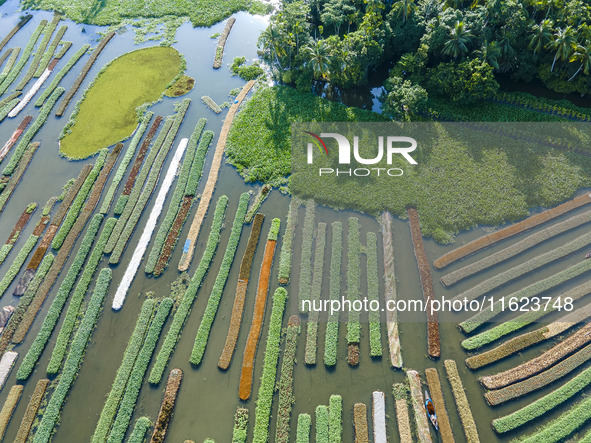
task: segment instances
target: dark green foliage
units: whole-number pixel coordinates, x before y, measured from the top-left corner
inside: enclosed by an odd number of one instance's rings
[[[332,239],[330,269],[329,292],[330,300],[338,300],[341,293],[341,279],[342,257],[342,222],[334,222],[331,224],[332,230]],[[327,366],[336,366],[338,346],[339,318],[339,312],[331,313],[329,311],[329,316],[326,327],[324,354],[324,364]]]
[[[104,216],[100,214],[96,214],[92,219],[89,227],[83,239],[73,262],[59,288],[40,329],[35,339],[24,358],[18,370],[17,375],[17,380],[24,380],[28,379],[47,344],[63,310],[68,297],[83,266],[103,220]]]
[[[394,120],[408,120],[412,117],[423,113],[427,111],[428,103],[428,95],[426,90],[419,85],[415,85],[409,80],[405,80],[396,76],[388,78],[385,83],[386,93],[381,97],[382,103],[382,113]]]
[[[133,413],[146,371],[150,362],[165,322],[173,306],[173,300],[169,298],[165,298],[161,302],[148,330],[142,347],[136,359],[131,373],[114,422],[107,441],[111,443],[123,441]]]
[[[43,414],[41,421],[35,433],[33,443],[48,443],[51,439],[55,427],[59,421],[61,409],[65,401],[69,391],[76,378],[79,368],[84,356],[85,350],[102,309],[103,303],[108,291],[109,286],[112,276],[112,272],[109,268],[104,268],[100,271],[96,287],[74,338],[58,383],[52,394]]]
[[[250,197],[249,193],[246,192],[241,195],[234,219],[230,236],[222,262],[200,324],[191,354],[190,361],[193,365],[199,365],[202,360],[213,323],[234,258],[237,247],[239,242]]]
[[[220,232],[222,228],[224,216],[228,203],[228,197],[222,196],[218,201],[214,212],[213,221],[203,256],[179,305],[175,312],[172,322],[149,376],[149,382],[152,384],[158,384],[161,380],[167,365],[175,348],[198,291],[205,276],[210,266],[220,240]]]
[[[260,76],[264,74],[264,72],[257,61],[254,62],[250,65],[246,65],[246,57],[236,57],[231,64],[230,69],[233,74],[238,76],[247,81],[256,79]]]
[[[153,299],[147,299],[143,304],[133,332],[129,340],[120,366],[117,371],[115,378],[100,416],[92,438],[92,443],[103,443],[106,439],[117,412],[121,400],[124,394],[126,386],[141,348],[156,306],[156,301]],[[137,428],[140,419],[135,423]],[[143,441],[143,435],[141,441]]]

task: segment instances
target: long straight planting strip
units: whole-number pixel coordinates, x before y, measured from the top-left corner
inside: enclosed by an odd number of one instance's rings
[[[329,296],[331,301],[338,300],[340,296],[341,286],[342,250],[342,222],[333,222],[331,225],[331,255],[330,266],[329,289]],[[339,325],[339,311],[331,312],[328,313],[328,318],[326,326],[324,353],[324,364],[329,367],[336,365],[337,360]]]
[[[150,362],[165,322],[173,306],[173,300],[169,298],[165,298],[161,302],[147,332],[144,342],[135,362],[122,398],[119,407],[117,414],[107,440],[109,443],[122,442],[129,426],[146,371]]]
[[[201,363],[214,321],[235,255],[237,247],[239,242],[250,197],[249,193],[243,193],[240,198],[233,222],[229,240],[225,250],[221,265],[201,320],[194,342],[193,348],[190,357],[190,362],[194,365],[198,365]]]
[[[3,439],[6,429],[9,423],[13,413],[19,401],[22,394],[23,389],[23,385],[13,385],[0,411],[0,439]]]
[[[33,343],[29,349],[22,362],[17,373],[17,380],[26,380],[30,375],[47,344],[63,310],[66,302],[78,276],[84,265],[104,217],[100,214],[96,214],[93,218],[73,262],[59,288],[40,329]]]
[[[243,357],[239,388],[239,398],[244,401],[248,399],[251,393],[254,370],[254,364],[257,346],[261,335],[267,297],[269,289],[270,273],[280,226],[280,219],[274,219],[268,234],[263,260],[260,271],[252,323],[248,335]]]
[[[244,408],[238,408],[235,414],[233,431],[232,436],[232,443],[247,443],[247,435],[248,429],[249,413],[248,409]]]
[[[377,235],[370,231],[366,236],[367,278],[367,292],[370,302],[374,301],[379,305],[379,284],[378,267],[377,244]],[[380,310],[370,310],[369,314],[369,329],[370,355],[373,357],[382,357],[382,352]]]
[[[6,242],[0,249],[0,265],[2,264],[8,255],[14,245],[19,238],[23,230],[26,226],[30,218],[37,206],[37,203],[30,203],[25,209],[22,213],[17,222],[11,231]]]
[[[412,442],[412,435],[409,417],[407,397],[408,399],[408,390],[406,385],[402,383],[393,384],[393,394],[395,402],[398,433],[401,442]]]
[[[132,432],[126,443],[143,443],[146,435],[148,431],[152,424],[149,418],[145,416],[143,416],[137,419]]]
[[[40,379],[37,383],[34,391],[30,399],[23,417],[14,442],[17,443],[26,443],[35,419],[42,401],[45,395],[46,390],[50,383],[50,379]]]
[[[156,301],[153,299],[146,299],[143,304],[135,326],[124,353],[122,361],[119,367],[105,403],[102,410],[92,438],[92,443],[101,443],[106,440],[112,424],[114,420],[130,376],[140,351],[156,306]]]
[[[282,361],[281,372],[278,388],[279,394],[279,401],[276,427],[275,442],[280,443],[288,443],[290,434],[290,421],[292,406],[295,401],[293,394],[293,378],[296,355],[297,346],[300,330],[300,321],[298,315],[292,315],[289,319],[287,329],[285,344],[285,348]]]
[[[453,443],[455,442],[448,414],[446,408],[438,372],[435,368],[429,368],[425,370],[425,375],[438,420],[439,430],[443,443]]]
[[[14,145],[18,140],[24,131],[32,121],[33,117],[29,115],[24,118],[23,120],[15,130],[11,136],[0,150],[0,163],[4,159]]]
[[[544,241],[566,232],[591,221],[591,211],[586,211],[580,214],[572,216],[565,220],[543,229],[539,230],[525,238],[495,253],[489,255],[477,261],[450,273],[441,278],[441,282],[446,286],[451,286],[459,281],[471,276],[490,267],[507,260],[535,246]]]
[[[483,281],[475,286],[455,296],[452,300],[473,300],[505,284],[556,260],[562,259],[568,255],[587,246],[591,243],[591,233],[586,233],[573,240],[511,268],[503,272],[497,273],[492,277]]]
[[[367,406],[363,403],[355,403],[353,411],[353,418],[355,437],[355,443],[369,443],[369,438],[367,416]]]
[[[112,271],[107,268],[103,268],[100,272],[95,289],[87,307],[86,311],[74,338],[58,383],[52,394],[33,439],[33,443],[46,443],[50,441],[55,427],[59,421],[61,410],[69,391],[75,380],[84,356],[85,351],[101,311],[108,289],[112,276]]]
[[[359,219],[356,217],[350,217],[348,227],[348,241],[347,280],[347,299],[352,305],[359,300],[360,292],[360,257],[361,249],[359,237]],[[359,346],[361,331],[360,318],[360,314],[353,309],[350,309],[348,315],[346,340],[348,345],[348,363],[352,366],[357,366],[359,362]]]
[[[127,267],[124,275],[114,297],[112,307],[115,311],[121,309],[130,287],[136,275],[162,210],[168,192],[177,172],[182,156],[186,148],[188,140],[185,138],[179,143],[157,196],[150,214],[139,241],[134,250],[130,261]],[[111,257],[117,253],[117,247]]]
[[[152,274],[162,250],[166,238],[168,233],[171,229],[178,213],[185,193],[191,170],[192,165],[198,154],[197,145],[207,121],[208,120],[202,118],[198,122],[189,140],[185,156],[169,206],[168,210],[158,229],[154,242],[146,263],[145,273]]]
[[[213,66],[214,69],[218,69],[221,67],[223,59],[223,54],[227,38],[236,20],[234,17],[230,17],[227,22],[221,35],[218,40],[215,55]]]
[[[428,443],[432,442],[429,424],[425,410],[423,393],[421,381],[417,371],[413,370],[408,370],[406,373],[410,389],[410,403],[413,409],[418,440],[423,443]]]
[[[300,267],[298,287],[298,301],[300,312],[306,313],[304,302],[310,299],[312,276],[312,258],[315,227],[315,201],[311,199],[306,201],[305,208],[306,208],[304,222],[302,228],[302,246],[300,262]]]
[[[64,25],[59,28],[52,41],[43,55],[35,72],[33,77],[37,78],[41,77],[48,66],[52,60],[56,50],[67,30],[68,26]],[[57,56],[53,59],[59,59]]]
[[[8,270],[0,282],[0,297],[3,296],[12,282],[16,277],[20,271],[21,268],[24,264],[28,256],[36,244],[39,237],[35,235],[30,235],[13,262]]]
[[[11,30],[0,42],[0,52],[12,38],[23,26],[29,22],[32,17],[31,13],[26,15],[21,17],[20,20]]]
[[[310,443],[311,421],[311,417],[308,413],[303,413],[298,415],[296,435],[296,443]]]
[[[283,316],[288,295],[284,288],[277,288],[273,296],[273,303],[270,320],[260,385],[257,397],[255,412],[255,421],[252,441],[255,443],[267,443],[269,436],[269,427],[278,362],[280,350],[281,333]]]
[[[278,277],[279,284],[286,285],[289,281],[291,272],[292,250],[293,238],[296,231],[298,210],[300,206],[299,200],[293,197],[290,202],[287,218],[285,231],[280,254]]]
[[[313,307],[315,302],[320,303],[322,298],[321,295],[322,280],[324,264],[324,258],[326,239],[326,223],[319,223],[316,232],[316,241],[314,259],[313,277],[312,282],[310,299]],[[307,330],[305,353],[305,363],[308,365],[315,365],[318,343],[319,311],[313,308],[308,313]]]
[[[445,360],[444,364],[446,371],[447,377],[452,389],[452,393],[454,397],[466,439],[468,443],[476,443],[480,442],[477,429],[467,397],[464,389],[463,384],[457,369],[457,366],[454,360]]]
[[[54,347],[47,369],[47,374],[57,374],[63,360],[66,355],[67,347],[69,341],[73,333],[79,313],[87,291],[101,261],[107,239],[115,223],[115,218],[110,218],[106,222],[97,242],[92,251],[72,295],[65,318],[63,322]]]
[[[259,239],[262,226],[264,219],[264,215],[259,213],[255,216],[245,252],[243,257],[241,263],[235,297],[232,309],[229,328],[223,350],[218,363],[218,367],[224,370],[228,368],[235,350],[243,314],[247,288],[252,268],[252,263]]]
[[[214,213],[212,226],[210,231],[204,253],[197,269],[190,282],[189,286],[182,297],[179,305],[175,312],[172,322],[149,376],[149,382],[152,384],[159,384],[167,364],[175,348],[198,291],[205,276],[210,266],[218,246],[220,239],[220,233],[228,203],[228,197],[222,196],[218,201]]]
[[[16,169],[10,178],[7,185],[0,194],[0,213],[4,210],[9,199],[23,176],[39,146],[39,142],[34,142],[29,145],[23,155],[22,159],[16,168]]]
[[[170,372],[164,396],[150,443],[161,443],[165,440],[167,428],[173,413],[175,403],[183,376],[182,370],[178,369],[174,369]]]
[[[584,260],[564,270],[544,279],[531,284],[513,293],[497,299],[489,309],[484,309],[458,325],[465,333],[470,333],[495,317],[500,313],[503,303],[506,307],[510,299],[514,298],[518,300],[525,298],[530,298],[570,280],[590,270],[591,268],[591,260]]]
[[[497,231],[474,240],[451,251],[434,261],[433,265],[437,268],[442,268],[468,255],[491,245],[548,221],[584,205],[591,203],[591,194],[584,194],[560,205],[529,217],[524,220]]]

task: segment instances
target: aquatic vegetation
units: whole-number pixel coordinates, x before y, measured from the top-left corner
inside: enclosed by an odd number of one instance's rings
[[[236,57],[233,61],[230,67],[232,74],[238,76],[244,80],[248,81],[251,80],[255,80],[264,74],[264,70],[260,66],[259,60],[255,60],[252,64],[248,65],[246,63],[246,57]]]
[[[347,265],[347,299],[352,303],[359,299],[360,293],[360,259],[361,247],[359,237],[359,219],[351,216],[348,220],[348,245],[347,252],[348,256]],[[352,366],[358,365],[359,361],[359,346],[361,330],[360,317],[360,313],[353,310],[348,311],[347,331],[346,338],[348,345],[348,363]]]
[[[264,218],[263,214],[257,213],[254,219],[245,252],[241,262],[238,281],[232,311],[229,328],[223,350],[218,363],[218,367],[224,370],[228,368],[235,350],[243,314],[247,288],[250,277],[252,267],[252,263],[257,246]]]
[[[256,196],[252,204],[249,208],[247,214],[245,218],[245,223],[247,224],[251,222],[253,218],[260,208],[262,204],[269,195],[272,188],[269,184],[262,186]]]
[[[45,394],[46,390],[50,383],[50,379],[40,379],[37,383],[29,401],[27,408],[23,416],[17,435],[15,439],[15,443],[26,443],[40,406]]]
[[[355,403],[353,411],[354,420],[353,418],[354,427],[355,443],[369,443],[369,438],[367,418],[367,406],[363,403]]]
[[[514,384],[509,385],[497,390],[487,391],[484,395],[488,404],[495,406],[525,395],[542,388],[562,378],[588,361],[591,357],[591,346],[587,345],[582,349],[548,369],[536,375]]]
[[[273,304],[271,314],[269,321],[269,326],[260,385],[255,408],[255,421],[252,441],[255,443],[265,443],[268,441],[269,427],[278,362],[280,350],[281,333],[283,316],[288,295],[286,290],[283,287],[277,288],[273,296]]]
[[[146,434],[152,425],[152,424],[149,418],[145,416],[143,416],[137,419],[132,432],[128,440],[127,439],[128,443],[143,443],[145,439]]]
[[[316,440],[317,443],[329,443],[329,413],[327,405],[318,405],[315,410]]]
[[[246,191],[240,197],[229,238],[219,271],[203,314],[203,316],[196,335],[193,348],[190,357],[190,362],[194,365],[199,365],[202,360],[212,327],[229,273],[233,262],[240,238],[249,201],[250,196]]]
[[[18,56],[21,50],[19,46],[11,50],[7,50],[7,51],[3,57],[4,58],[9,55],[8,60],[4,68],[0,74],[0,86],[3,80],[9,75],[16,62]],[[20,91],[16,91],[1,101],[3,105],[11,101],[15,98],[22,94]]]
[[[54,250],[59,250],[80,214],[82,207],[91,191],[101,171],[105,164],[109,151],[105,149],[106,150],[102,150],[93,167],[76,196],[70,208],[51,245]]]
[[[311,287],[310,300],[313,304],[315,300],[319,303],[322,298],[321,293],[325,246],[326,242],[326,223],[319,223],[315,233],[316,241],[314,259],[314,265],[312,282]],[[308,365],[316,365],[316,357],[318,340],[319,312],[313,309],[308,313],[307,326],[307,332],[305,350],[305,363]]]
[[[14,172],[3,189],[0,194],[0,213],[3,211],[9,199],[12,195],[16,187],[21,180],[39,146],[39,142],[35,142],[29,145]]]
[[[431,396],[437,417],[439,426],[439,431],[442,437],[442,440],[450,442],[454,440],[453,434],[446,408],[438,372],[436,368],[429,368],[424,370],[427,383],[429,387],[429,392]]]
[[[173,412],[176,399],[184,373],[179,369],[172,369],[169,375],[163,401],[157,418],[154,431],[151,440],[152,443],[161,443],[165,440],[167,428]]]
[[[298,211],[300,204],[297,199],[291,199],[288,212],[285,231],[281,248],[279,265],[278,278],[280,285],[286,285],[289,281],[291,271],[292,249],[292,245],[298,218]]]
[[[100,213],[106,214],[108,211],[118,187],[122,180],[132,159],[136,152],[137,145],[138,145],[146,130],[146,129],[154,114],[148,110],[144,115],[140,122],[130,143],[123,157],[104,199],[100,209]]]
[[[70,299],[70,303],[55,344],[47,370],[47,374],[57,374],[63,360],[66,355],[67,346],[74,331],[81,306],[89,286],[92,281],[101,261],[107,239],[113,228],[115,222],[115,218],[109,218],[106,222],[100,235],[98,240],[91,253]]]
[[[246,443],[247,441],[248,422],[249,418],[249,413],[248,409],[242,408],[238,408],[235,414],[233,431],[232,436],[232,443]]]
[[[2,106],[0,106],[0,122],[2,122],[8,115],[13,108],[17,106],[21,99],[17,98],[13,98]]]
[[[333,222],[331,225],[331,235],[332,233],[329,285],[329,294],[330,300],[338,300],[340,295],[341,287],[342,249],[342,222]],[[324,364],[329,367],[336,365],[337,360],[339,325],[339,312],[329,313],[326,327],[324,353]]]
[[[59,86],[51,95],[47,101],[40,110],[39,114],[29,129],[25,132],[17,146],[9,162],[2,172],[2,175],[8,176],[13,174],[21,160],[33,138],[46,121],[55,103],[65,90]]]
[[[377,247],[377,234],[370,232],[366,236],[367,275],[367,291],[370,302],[374,300],[379,303],[379,285]],[[373,357],[382,357],[381,327],[380,311],[369,311],[369,329],[370,355]]]
[[[114,297],[112,307],[115,311],[121,309],[134,278],[138,270],[163,208],[166,197],[178,170],[181,160],[189,139],[183,138],[175,152],[155,201],[144,229],[123,277]],[[121,254],[116,246],[113,251],[112,256]],[[139,221],[139,214],[136,219],[130,218],[129,222]],[[119,242],[127,243],[120,237]],[[146,192],[152,192],[152,189],[147,189]],[[144,205],[147,204],[147,198]]]
[[[211,165],[209,171],[208,178],[201,196],[197,210],[192,222],[178,267],[178,270],[182,272],[187,270],[193,256],[197,239],[201,226],[209,207],[211,200],[218,178],[219,172],[226,150],[226,140],[235,115],[239,107],[247,94],[254,85],[254,82],[248,82],[242,89],[235,102],[230,108],[225,119],[220,133]],[[188,183],[191,183],[191,178]]]
[[[342,435],[342,397],[339,395],[331,395],[329,401],[329,443],[340,443]]]
[[[293,379],[296,356],[297,344],[300,331],[300,321],[298,315],[292,315],[289,319],[287,329],[285,343],[285,348],[282,360],[281,371],[278,388],[279,393],[275,440],[278,443],[289,443],[290,431],[290,422],[292,406],[295,401],[293,393]],[[337,421],[334,416],[332,421]],[[340,424],[340,414],[339,416],[339,426]]]
[[[396,416],[400,441],[412,441],[412,435],[409,417],[407,400],[408,396],[408,390],[406,385],[402,383],[395,383],[393,386],[393,395],[395,400],[396,412]]]
[[[218,69],[222,66],[224,48],[225,48],[226,41],[233,26],[236,20],[233,16],[227,22],[220,36],[217,44],[213,66],[214,69]]]
[[[477,429],[467,397],[464,389],[463,384],[458,372],[456,362],[453,360],[445,360],[444,363],[448,380],[451,386],[453,395],[454,397],[466,439],[469,443],[473,442],[475,443],[480,441]]]
[[[131,372],[113,424],[107,440],[109,443],[123,441],[123,438],[129,426],[143,380],[161,333],[163,327],[174,304],[172,299],[168,298],[164,298],[160,303],[147,331],[143,345],[135,361]]]
[[[22,16],[19,21],[4,38],[0,42],[0,52],[12,38],[22,27],[29,22],[33,15],[27,14],[23,16]]]
[[[77,252],[73,262],[59,288],[40,329],[35,339],[24,358],[17,373],[17,380],[26,380],[30,375],[47,344],[63,310],[66,302],[80,272],[85,264],[86,260],[104,217],[102,214],[95,214]]]
[[[119,405],[123,396],[135,363],[139,354],[151,320],[156,307],[156,301],[153,299],[148,299],[143,302],[142,308],[136,322],[134,329],[126,347],[121,364],[118,369],[116,375],[101,413],[92,438],[92,442],[97,443],[105,441],[107,437],[118,410]]]
[[[554,261],[562,258],[591,244],[591,234],[586,233],[545,253],[539,255],[525,262],[515,266],[503,272],[500,272],[469,289],[455,296],[453,300],[472,300],[481,296],[511,281]]]
[[[81,71],[71,87],[58,107],[55,115],[60,118],[64,113],[68,105],[78,90],[88,74],[88,73],[96,61],[98,57],[112,38],[115,36],[115,32],[111,32],[104,36],[96,47],[83,67]],[[102,148],[108,146],[108,145],[99,147]]]
[[[5,244],[0,248],[0,265],[4,262],[9,253],[19,238],[21,233],[28,223],[33,213],[37,207],[37,203],[30,203],[25,209],[22,213],[17,222],[11,231]]]
[[[519,300],[523,298],[530,298],[570,280],[588,271],[591,267],[591,260],[584,260],[564,270],[544,279],[531,284],[513,293],[497,299],[491,308],[477,313],[468,319],[458,325],[466,333],[472,332],[499,314],[503,303],[508,303],[509,299],[514,297]]]
[[[100,271],[97,283],[87,308],[74,337],[58,383],[50,398],[34,436],[33,443],[50,442],[55,427],[59,421],[61,410],[69,391],[75,380],[87,346],[101,311],[112,276],[112,271],[108,268],[104,268]]]
[[[207,120],[205,119],[200,119],[197,124],[189,140],[185,156],[169,206],[168,210],[158,229],[153,245],[145,266],[145,272],[149,274],[153,273],[156,263],[159,258],[167,236],[170,231],[178,213],[182,199],[185,195],[186,188],[191,170],[192,165],[198,152],[197,149],[197,144]]]
[[[312,258],[315,224],[315,201],[311,199],[305,202],[305,209],[306,207],[304,222],[302,228],[302,248],[300,262],[300,267],[298,287],[298,299],[300,312],[306,313],[305,305],[305,301],[309,301],[311,292],[312,272]]]
[[[33,118],[32,116],[26,116],[13,133],[9,139],[5,144],[0,151],[0,163],[4,159],[10,150],[13,146],[18,140],[28,125],[29,125]]]
[[[299,414],[297,422],[296,443],[309,443],[310,441],[311,422],[311,418],[309,414],[303,413]]]
[[[3,439],[5,432],[14,411],[19,401],[22,394],[23,389],[23,385],[13,385],[0,411],[0,439]]]
[[[0,297],[5,293],[10,285],[16,277],[20,271],[26,260],[28,256],[36,244],[39,237],[35,235],[30,235],[6,273],[0,281]]]
[[[277,235],[279,228],[279,219],[274,219],[267,238],[263,259],[260,270],[256,296],[252,321],[244,351],[239,387],[239,398],[244,401],[248,399],[251,393],[254,370],[254,363],[258,344],[262,330],[264,319],[265,307],[269,289],[270,273],[275,251]],[[273,301],[276,298],[287,298],[287,291],[280,292],[277,289],[273,297]],[[270,328],[277,325],[271,324]]]
[[[44,72],[47,68],[51,61],[54,54],[64,35],[68,28],[68,25],[62,25],[58,30],[50,45],[48,46],[46,51],[44,52],[36,70],[33,77],[38,78],[42,76]],[[56,60],[62,58],[56,56]]]
[[[529,217],[521,221],[487,235],[480,237],[445,254],[433,262],[434,267],[438,268],[442,268],[466,256],[507,238],[511,237],[555,218],[584,205],[591,203],[591,195],[585,194],[555,207]]]
[[[212,111],[218,114],[222,112],[222,109],[211,97],[207,96],[202,96],[201,99],[205,105],[209,107]]]
[[[195,79],[191,77],[186,75],[182,75],[179,79],[174,82],[171,86],[166,89],[165,94],[168,97],[179,97],[186,94],[191,91],[194,87]]]
[[[210,266],[218,246],[220,239],[220,233],[228,203],[228,197],[222,195],[219,199],[214,212],[212,226],[210,231],[202,258],[180,303],[174,314],[173,319],[149,376],[149,383],[154,384],[160,383],[165,369],[175,348],[198,291],[205,276]]]

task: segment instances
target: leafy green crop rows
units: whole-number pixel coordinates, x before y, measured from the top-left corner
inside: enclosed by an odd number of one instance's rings
[[[305,207],[306,207],[304,222],[302,229],[302,248],[300,262],[300,268],[298,290],[299,309],[304,313],[304,301],[309,300],[311,290],[312,270],[312,251],[314,238],[315,220],[315,201],[311,199],[306,201]]]
[[[379,283],[378,268],[377,245],[377,235],[370,231],[366,236],[367,274],[367,284],[368,300],[379,302]],[[381,326],[380,315],[380,311],[369,310],[369,330],[370,354],[373,358],[382,356]]]
[[[247,443],[247,437],[249,414],[248,409],[242,408],[238,408],[235,414],[234,424],[232,438],[232,443]]]
[[[360,252],[359,229],[359,219],[355,217],[350,217],[348,228],[348,257],[347,280],[347,299],[352,302],[359,299],[360,283]],[[347,330],[347,342],[350,344],[360,342],[360,331],[359,312],[355,312],[352,308],[348,315]]]
[[[316,443],[329,443],[329,411],[327,405],[318,405],[315,410],[316,426]]]
[[[6,291],[14,279],[15,279],[28,256],[36,244],[39,237],[31,234],[21,249],[5,275],[0,282],[0,297],[3,296]]]
[[[62,25],[59,29],[51,43],[43,54],[36,71],[35,70],[34,77],[39,78],[47,68],[54,54],[68,27],[67,25]]]
[[[201,99],[205,105],[209,107],[211,110],[217,114],[221,113],[222,109],[211,97],[207,96],[202,96]]]
[[[342,397],[339,395],[331,395],[329,402],[329,443],[340,443],[342,436]]]
[[[69,391],[75,380],[80,366],[82,362],[86,348],[99,316],[102,309],[104,300],[107,294],[110,281],[112,277],[112,271],[108,268],[103,268],[100,272],[96,286],[85,313],[73,341],[57,385],[44,412],[40,423],[35,433],[33,443],[48,443],[51,439],[53,431],[59,421],[61,409],[65,401]]]
[[[332,239],[331,254],[330,269],[329,292],[330,300],[338,300],[340,295],[341,285],[342,249],[342,222],[334,222],[331,224],[332,230]],[[326,327],[324,354],[324,364],[329,367],[336,365],[338,346],[339,318],[339,311],[333,313],[329,313],[329,316]]]
[[[235,255],[236,250],[239,242],[250,197],[249,193],[246,192],[241,195],[233,223],[231,232],[221,265],[205,309],[204,314],[196,335],[190,358],[190,362],[194,365],[198,365],[201,363],[209,337],[212,325],[220,303],[223,292]]]
[[[316,234],[316,242],[314,258],[314,264],[310,298],[313,305],[315,301],[318,303],[323,299],[321,293],[323,274],[325,249],[326,239],[326,223],[318,223]],[[308,365],[316,365],[316,360],[318,337],[319,311],[313,308],[308,314],[306,343],[305,350],[305,363]]]
[[[298,199],[292,199],[290,203],[287,217],[285,233],[284,233],[280,256],[278,276],[279,284],[286,285],[289,281],[291,271],[292,247],[293,239],[297,222],[297,214],[300,205]]]
[[[149,376],[149,381],[152,385],[160,383],[162,376],[167,365],[175,348],[198,291],[205,276],[210,266],[220,240],[220,232],[223,224],[224,216],[228,203],[228,197],[222,196],[218,201],[214,212],[213,221],[203,256],[179,305],[175,312],[172,322]]]
[[[132,433],[126,443],[143,443],[145,439],[146,434],[151,426],[152,424],[149,418],[145,416],[141,416],[136,422]]]
[[[310,441],[311,422],[311,418],[309,414],[303,413],[299,414],[297,422],[296,443],[309,443]]]
[[[280,443],[289,443],[290,431],[289,421],[291,417],[292,405],[295,401],[293,394],[293,378],[297,347],[300,330],[300,325],[299,318],[295,315],[289,318],[285,342],[285,349],[283,354],[280,379],[278,387],[279,395],[279,400],[276,424],[275,442]]]

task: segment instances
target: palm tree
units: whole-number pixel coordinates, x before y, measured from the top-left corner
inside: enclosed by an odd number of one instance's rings
[[[450,38],[444,45],[442,53],[445,55],[452,56],[456,59],[468,51],[467,45],[468,45],[473,37],[468,28],[465,27],[463,22],[459,21],[455,25],[455,27],[451,31]]]
[[[556,52],[555,54],[551,70],[552,73],[557,59],[564,61],[568,59],[572,51],[573,46],[574,42],[574,34],[573,30],[570,25],[564,28],[565,29],[560,28],[556,31],[554,35],[554,39],[547,45]]]
[[[402,14],[403,19],[403,23],[405,23],[409,15],[416,9],[416,5],[414,3],[415,0],[399,0],[392,4],[392,9],[396,8],[399,10],[398,15]]]
[[[269,51],[271,58],[274,57],[280,69],[283,69],[279,57],[285,55],[285,51],[281,44],[282,35],[277,26],[269,25],[261,34],[259,40],[259,45],[265,50]]]
[[[540,51],[551,41],[553,30],[553,22],[550,20],[544,20],[536,25],[532,26],[532,31],[533,33],[530,39],[529,49],[533,48],[533,53],[535,54]]]
[[[570,59],[571,62],[576,61],[580,61],[581,63],[579,67],[575,73],[567,80],[570,81],[582,70],[585,75],[588,75],[591,70],[591,42],[588,40],[586,40],[584,45],[577,45],[575,51],[572,55]]]
[[[330,58],[325,44],[323,40],[317,40],[312,42],[302,49],[308,58],[308,64],[312,67],[314,78],[317,79],[323,80],[328,76],[329,72]]]
[[[481,50],[478,51],[479,55],[480,55],[482,60],[485,61],[494,68],[498,70],[501,69],[499,65],[498,60],[501,56],[501,50],[498,41],[494,41],[490,43],[485,42]]]

